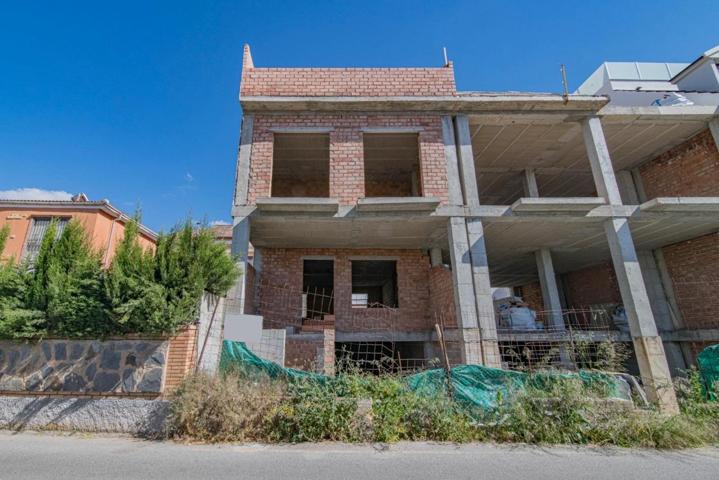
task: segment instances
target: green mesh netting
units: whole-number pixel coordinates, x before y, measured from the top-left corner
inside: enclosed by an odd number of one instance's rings
[[[719,387],[719,344],[707,347],[698,355],[697,360],[699,371],[710,399],[715,401],[719,400],[719,396],[717,394]]]
[[[528,386],[539,388],[547,387],[549,383],[559,378],[579,378],[588,385],[599,382],[606,385],[609,397],[630,399],[629,387],[624,381],[616,377],[598,372],[560,373],[549,372],[530,375],[522,372],[503,370],[474,365],[460,365],[452,368],[450,374],[453,396],[456,401],[471,407],[479,407],[485,409],[495,408],[501,399]],[[273,378],[284,378],[290,380],[309,379],[325,383],[332,381],[332,377],[284,367],[258,357],[248,349],[244,343],[224,340],[220,366],[222,372],[237,368],[248,374],[263,374]],[[405,378],[409,388],[416,393],[434,396],[447,393],[447,377],[445,369],[432,369],[411,375]]]

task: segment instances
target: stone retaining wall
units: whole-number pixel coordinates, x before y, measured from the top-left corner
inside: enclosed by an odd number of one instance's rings
[[[128,394],[160,394],[163,389],[163,378],[169,340],[133,340],[47,340],[31,343],[0,341],[0,393],[34,392]]]

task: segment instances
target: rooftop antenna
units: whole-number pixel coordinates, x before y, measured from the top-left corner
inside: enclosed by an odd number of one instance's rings
[[[566,69],[564,64],[560,65],[561,76],[562,74],[563,94],[564,104],[566,105],[568,103],[569,99],[569,95],[567,82]]]
[[[448,58],[447,51],[446,47],[443,47],[444,65],[446,66],[450,65],[449,64]]]

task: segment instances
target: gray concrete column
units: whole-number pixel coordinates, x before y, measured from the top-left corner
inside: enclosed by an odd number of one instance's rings
[[[448,183],[448,199],[450,205],[463,205],[463,196],[457,156],[457,151],[455,143],[455,133],[453,119],[451,116],[442,116],[441,118],[443,137]]]
[[[473,155],[469,125],[469,118],[465,115],[458,115],[455,119],[455,130],[459,170],[464,197],[464,204],[470,207],[475,207],[480,205],[479,195]]]
[[[465,350],[468,358],[479,356],[479,362],[487,366],[500,368],[501,364],[497,335],[495,314],[492,296],[483,226],[480,218],[467,218],[456,222],[456,229],[459,230],[460,221],[465,229],[464,237],[468,248],[467,254],[470,265],[470,276],[472,284],[475,322],[473,327],[478,331],[465,331]],[[470,207],[476,207],[480,204],[468,116],[459,114],[455,119],[455,134],[457,170],[462,188],[464,204]],[[475,347],[476,342],[481,343]]]
[[[540,285],[545,309],[547,312],[547,317],[553,330],[565,330],[565,325],[562,313],[562,308],[559,291],[554,270],[551,253],[548,248],[544,248],[535,252],[535,255],[539,276]]]
[[[534,198],[539,197],[539,193],[538,186],[536,178],[535,170],[532,168],[526,168],[523,173],[523,181],[524,193],[526,196]]]
[[[250,221],[249,217],[235,217],[233,220],[233,230],[231,252],[236,259],[241,272],[241,275],[236,283],[227,294],[226,310],[232,313],[245,313],[246,287],[245,274],[247,270],[250,232]]]
[[[240,143],[238,154],[235,183],[234,200],[233,206],[242,205],[246,205],[248,200],[249,184],[250,160],[251,156],[253,129],[253,115],[249,114],[243,117],[241,126]]]
[[[591,168],[597,191],[599,196],[605,198],[608,203],[614,205],[621,205],[622,201],[616,180],[608,149],[599,117],[591,117],[583,121],[583,130],[585,145],[589,159]]]
[[[667,360],[662,341],[658,332],[627,219],[622,217],[616,217],[605,221],[604,226],[619,287],[629,324],[642,381],[649,397],[658,404],[663,411],[672,412],[679,411]],[[591,117],[583,122],[584,141],[599,196],[604,197],[610,205],[622,205],[622,200],[599,117]]]
[[[436,247],[430,249],[430,262],[432,267],[440,266],[443,264],[442,259],[442,252],[440,248]]]
[[[629,324],[642,381],[650,399],[656,402],[663,411],[670,412],[679,411],[665,352],[661,338],[658,333],[628,223],[627,218],[613,218],[605,222],[605,230],[619,287]]]
[[[708,122],[708,126],[713,137],[713,138],[718,151],[719,149],[719,118],[715,118]]]

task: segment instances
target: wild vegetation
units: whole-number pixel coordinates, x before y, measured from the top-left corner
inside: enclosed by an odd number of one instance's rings
[[[32,265],[25,262],[18,264],[12,259],[0,265],[0,338],[37,338],[47,336],[75,338],[96,338],[130,333],[153,334],[170,333],[195,320],[203,290],[220,295],[227,292],[239,274],[234,261],[206,228],[194,230],[189,220],[169,232],[159,235],[156,249],[143,249],[138,242],[139,225],[136,220],[128,222],[109,269],[103,269],[102,253],[93,249],[82,223],[72,220],[61,233],[57,235],[57,225],[51,224],[43,238],[39,252]],[[8,234],[0,230],[0,247],[4,247]]]
[[[603,388],[572,378],[559,377],[548,385],[545,377],[526,383],[529,387],[500,399],[498,408],[485,410],[460,405],[445,395],[428,396],[412,392],[400,376],[372,376],[355,373],[342,373],[327,383],[308,379],[287,381],[256,377],[233,371],[217,378],[200,374],[187,378],[172,400],[169,435],[177,439],[212,442],[229,441],[303,442],[307,441],[394,442],[402,440],[519,442],[537,444],[596,444],[628,447],[677,448],[697,447],[719,442],[719,405],[708,401],[695,370],[677,386],[682,411],[676,415],[664,415],[651,408],[639,409],[609,401]]]

